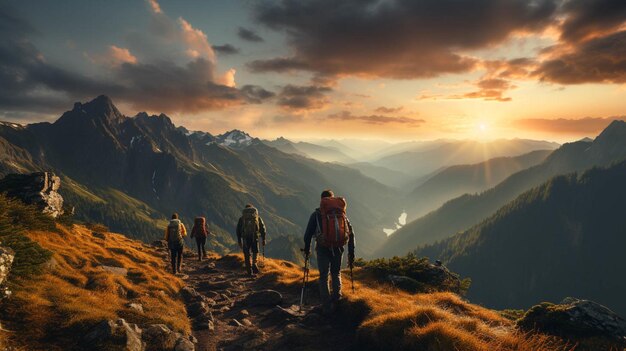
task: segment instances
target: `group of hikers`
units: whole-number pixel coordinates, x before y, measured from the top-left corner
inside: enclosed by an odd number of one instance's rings
[[[352,268],[355,257],[355,235],[351,224],[346,214],[347,203],[344,198],[335,196],[332,190],[328,189],[321,193],[320,205],[310,216],[304,235],[304,248],[305,264],[304,273],[305,279],[304,286],[308,275],[308,263],[310,256],[312,238],[316,240],[315,250],[320,277],[319,282],[320,296],[323,303],[322,308],[327,312],[333,311],[342,294],[341,268],[345,247],[348,246],[348,266]],[[250,276],[255,276],[260,273],[257,261],[260,243],[264,248],[266,242],[266,227],[257,209],[251,204],[247,204],[243,210],[236,227],[236,234],[239,248],[243,251],[246,273]],[[187,235],[187,230],[175,212],[165,230],[165,237],[170,253],[172,272],[180,275],[183,259],[184,239]],[[198,252],[198,260],[206,259],[206,241],[210,233],[205,217],[196,217],[189,237],[195,238]],[[329,276],[332,283],[332,293],[329,287],[328,280]]]

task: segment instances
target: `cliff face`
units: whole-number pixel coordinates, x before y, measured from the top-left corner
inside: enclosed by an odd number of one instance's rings
[[[45,172],[38,172],[30,174],[9,174],[0,181],[0,192],[4,192],[10,197],[19,199],[28,204],[35,205],[45,213],[55,218],[63,214],[63,197],[57,192],[61,183],[60,178],[53,173]]]

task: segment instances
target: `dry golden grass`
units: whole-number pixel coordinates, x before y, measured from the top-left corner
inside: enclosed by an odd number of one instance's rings
[[[79,335],[95,323],[104,319],[124,318],[131,323],[162,323],[182,332],[190,332],[190,326],[184,305],[178,293],[183,284],[181,280],[168,273],[162,258],[158,256],[155,250],[137,241],[131,240],[119,234],[105,233],[105,240],[94,237],[92,231],[82,226],[75,226],[71,229],[60,226],[58,232],[30,232],[26,235],[54,253],[53,258],[54,262],[47,273],[15,281],[14,295],[7,307],[7,315],[2,318],[11,322],[6,327],[15,331],[13,336],[16,341],[27,340],[30,350],[45,344],[45,349],[54,349],[53,345],[71,345]],[[128,276],[116,275],[103,270],[100,265],[122,267],[128,270]],[[130,302],[143,304],[144,313],[139,313],[125,306]]]
[[[343,273],[345,303],[340,310],[341,318],[348,323],[353,322],[356,329],[356,348],[366,350],[486,351],[506,350],[529,351],[559,351],[571,350],[560,339],[540,334],[524,334],[515,329],[513,323],[496,312],[467,302],[453,293],[410,294],[384,284],[377,283],[371,275],[359,269],[354,269],[356,293],[351,292],[348,272]],[[259,284],[270,286],[277,284],[294,291],[300,288],[302,280],[302,268],[286,261],[268,259],[265,263],[264,273],[259,280]],[[242,255],[228,255],[224,259],[232,260],[234,265],[242,265]],[[311,269],[310,278],[314,285],[319,277],[317,270]]]

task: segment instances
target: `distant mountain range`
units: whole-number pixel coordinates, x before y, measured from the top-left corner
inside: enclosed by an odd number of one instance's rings
[[[412,248],[447,238],[478,223],[492,214],[502,206],[513,200],[523,192],[544,182],[554,176],[567,173],[585,170],[595,166],[607,166],[614,162],[626,159],[626,123],[622,121],[614,121],[593,141],[582,140],[577,142],[565,144],[548,156],[542,163],[511,175],[495,187],[479,194],[467,194],[446,202],[443,206],[424,216],[409,223],[389,237],[375,255],[386,257],[407,253]]]
[[[512,157],[501,157],[474,164],[450,166],[430,177],[425,182],[421,182],[407,197],[407,204],[406,209],[409,220],[418,218],[430,211],[439,207],[447,201],[467,193],[474,193],[483,191],[495,186],[510,175],[526,169],[542,162],[553,150],[537,150],[520,156]]]
[[[324,162],[351,163],[356,162],[356,160],[345,154],[338,148],[330,146],[323,146],[306,142],[294,142],[282,137],[271,141],[264,141],[266,144],[286,153],[295,154],[315,159]]]
[[[410,174],[415,178],[429,174],[452,165],[480,163],[498,157],[516,156],[537,150],[552,150],[558,148],[559,144],[551,142],[522,139],[514,139],[510,140],[497,140],[488,142],[445,140],[409,144],[405,150],[396,146],[386,151],[387,155],[370,162],[375,165]],[[391,149],[397,150],[399,152],[389,153]]]
[[[318,203],[321,190],[332,187],[337,194],[348,197],[349,212],[359,236],[359,255],[369,255],[384,239],[383,228],[386,222],[392,223],[401,207],[395,200],[397,192],[348,167],[321,162],[295,154],[287,154],[267,145],[243,132],[236,130],[217,136],[202,132],[192,132],[174,125],[165,114],[151,116],[143,112],[131,117],[123,116],[108,97],[101,96],[88,103],[77,103],[54,123],[40,123],[24,126],[0,124],[0,176],[12,172],[26,172],[40,170],[53,170],[63,178],[62,194],[68,204],[76,205],[76,216],[82,220],[102,223],[131,237],[151,240],[161,236],[165,219],[173,212],[178,212],[187,224],[194,216],[205,215],[217,237],[212,243],[217,251],[225,252],[234,247],[234,229],[242,208],[247,202],[258,206],[267,224],[270,238],[288,235],[300,240],[309,215]],[[287,254],[298,251],[291,248]]]
[[[580,175],[572,174],[558,176],[531,190],[525,192],[479,224],[439,243],[416,250],[418,255],[441,259],[463,276],[472,277],[472,286],[468,295],[471,300],[495,308],[525,308],[542,301],[557,302],[568,296],[594,300],[611,307],[621,315],[626,315],[626,282],[623,278],[626,261],[625,249],[626,245],[626,162],[621,162],[605,169],[594,168]],[[624,123],[620,122],[611,126],[599,138],[598,143],[580,152],[582,163],[585,155],[596,157],[603,148],[607,152],[625,141]]]

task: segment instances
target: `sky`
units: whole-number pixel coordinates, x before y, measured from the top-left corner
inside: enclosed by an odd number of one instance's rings
[[[614,119],[626,119],[626,0],[353,0],[205,1],[201,0],[17,1],[0,0],[0,120],[22,123],[55,120],[76,101],[86,102],[102,94],[110,96],[121,111],[130,117],[141,111],[170,116],[175,124],[216,134],[237,128],[263,138],[287,137],[292,139],[345,138],[400,140],[529,138],[567,141],[597,134]]]

